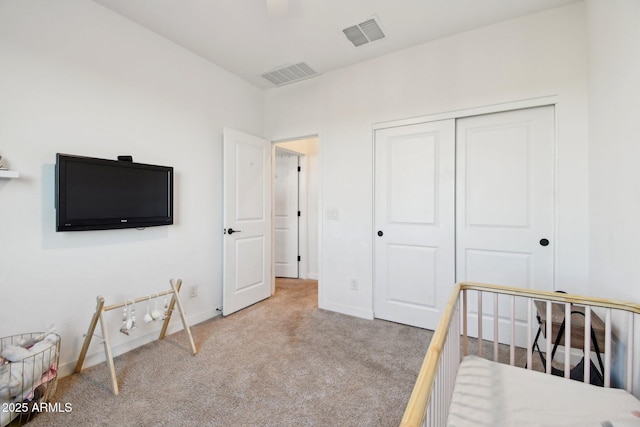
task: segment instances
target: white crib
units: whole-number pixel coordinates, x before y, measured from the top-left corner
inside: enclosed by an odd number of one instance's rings
[[[640,401],[632,395],[640,391],[634,387],[634,369],[640,361],[634,359],[634,326],[640,316],[640,305],[631,303],[566,294],[475,283],[459,283],[455,287],[433,336],[401,423],[401,427],[434,426],[540,426],[603,426],[640,425]],[[572,372],[580,375],[582,382],[571,380]],[[576,367],[576,359],[582,356],[585,363]],[[536,362],[544,372],[533,372]],[[575,349],[575,342],[580,342],[581,351]],[[540,363],[533,357],[540,352]],[[603,388],[591,384],[601,382]],[[469,355],[473,347],[476,356]],[[558,348],[558,356],[552,357]]]

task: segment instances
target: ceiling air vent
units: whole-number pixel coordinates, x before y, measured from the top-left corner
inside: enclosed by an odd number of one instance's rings
[[[277,86],[281,86],[312,77],[319,74],[305,63],[301,62],[293,65],[289,65],[263,74],[261,76]]]
[[[350,41],[357,47],[367,43],[382,39],[386,37],[381,28],[376,18],[374,17],[359,24],[343,29],[343,32],[349,41]]]

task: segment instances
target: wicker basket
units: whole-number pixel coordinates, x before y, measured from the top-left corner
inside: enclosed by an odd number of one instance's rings
[[[56,334],[48,334],[41,332],[36,332],[0,338],[0,355],[7,355],[11,352],[17,352],[15,356],[6,358],[15,361],[11,362],[0,358],[0,426],[20,426],[28,422],[42,411],[42,405],[48,402],[55,392],[57,384],[57,376],[60,347],[60,337]]]

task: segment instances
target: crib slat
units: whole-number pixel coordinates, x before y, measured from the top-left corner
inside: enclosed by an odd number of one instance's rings
[[[468,355],[467,338],[468,334],[467,327],[467,291],[466,289],[462,291],[463,295],[463,307],[462,311],[463,321],[463,354],[464,356]]]
[[[436,404],[434,408],[435,412],[435,425],[442,425],[441,420],[441,402],[440,383],[441,381],[439,375],[439,367],[438,372],[434,380],[435,384],[434,388],[437,398],[434,403]]]
[[[510,329],[510,365],[513,366],[515,365],[515,297],[513,294],[511,297],[511,306]]]
[[[432,403],[431,418],[431,426],[436,426],[436,420],[437,406],[434,401],[433,405]],[[434,385],[435,387],[435,384]]]
[[[449,352],[450,350],[449,340],[447,339],[443,355],[444,358],[444,364],[441,358],[441,363],[443,366],[442,376],[443,380],[442,394],[443,392],[442,407],[443,414],[442,417],[443,425],[446,425],[447,414],[448,410],[449,378],[449,369],[451,361]]]
[[[564,378],[570,378],[571,360],[570,361],[571,353],[571,320],[572,316],[571,314],[572,308],[571,303],[565,303],[565,343],[564,366]]]
[[[532,343],[532,327],[533,329],[532,320],[532,315],[533,299],[529,298],[527,300],[527,361],[527,369],[530,370],[532,369],[532,355],[533,351],[531,343]]]
[[[590,364],[591,356],[591,307],[588,305],[584,307],[585,315],[584,345],[584,353],[585,357],[584,370],[584,383],[590,384],[591,362]]]
[[[446,415],[447,410],[445,397],[446,395],[444,390],[445,390],[444,372],[441,372],[440,391],[442,397],[440,400],[440,425],[445,425]]]
[[[460,336],[457,330],[457,326],[459,321],[459,313],[456,306],[454,312],[455,314],[452,320],[452,324],[450,328],[450,340],[449,338],[450,349],[449,360],[450,358],[449,371],[449,377],[448,381],[449,387],[448,403],[450,403],[451,396],[453,392],[453,385],[455,381],[455,376],[456,368],[455,370],[456,359],[458,356],[456,351],[457,347],[456,342],[461,341],[457,338]]]
[[[552,360],[551,356],[552,352],[551,348],[552,338],[552,305],[551,301],[546,301],[546,373],[551,375],[551,364]]]
[[[453,359],[451,355],[453,351],[451,343],[453,339],[447,341],[448,346],[447,347],[447,364],[445,365],[446,375],[445,391],[444,414],[444,419],[445,425],[447,422],[447,418],[449,418],[449,406],[451,403],[451,398],[452,384],[454,380],[453,376],[451,374],[452,370],[451,366]],[[451,328],[449,328],[449,333],[451,333]]]
[[[605,345],[604,352],[605,350],[604,373],[604,388],[611,388],[611,353],[612,349],[611,342],[611,309],[607,307],[605,317]]]
[[[630,312],[629,315],[628,329],[627,348],[627,367],[626,372],[627,376],[626,379],[625,387],[628,392],[633,393],[633,368],[634,346],[634,333],[635,315]]]
[[[432,420],[431,425],[433,426],[437,426],[438,424],[438,418],[439,398],[437,397],[437,375],[434,379],[432,394],[433,397],[436,397],[433,401],[432,404],[432,417],[431,415]]]
[[[452,361],[451,354],[451,339],[448,339],[447,342],[446,353],[446,357],[447,363],[445,364],[444,381],[445,398],[444,401],[444,421],[446,425],[446,423],[448,416],[448,409],[450,401],[451,377],[451,365]],[[451,334],[451,329],[449,331]]]
[[[494,314],[493,330],[494,329],[493,333],[494,337],[493,343],[494,353],[494,361],[498,362],[498,329],[499,323],[498,308],[498,294],[494,292],[493,296]]]
[[[482,357],[483,353],[483,338],[482,331],[483,327],[482,298],[482,291],[478,291],[478,348],[478,356]]]
[[[454,340],[456,350],[455,361],[455,366],[454,379],[457,374],[458,368],[461,360],[461,356],[460,339]],[[460,337],[460,303],[458,299],[457,306],[455,330],[455,337]]]
[[[446,409],[445,404],[446,402],[444,398],[445,394],[444,393],[444,381],[442,369],[440,369],[439,376],[439,383],[438,392],[441,397],[439,400],[440,405],[439,410],[439,425],[445,425],[445,421]],[[443,366],[441,363],[440,367],[442,368]]]

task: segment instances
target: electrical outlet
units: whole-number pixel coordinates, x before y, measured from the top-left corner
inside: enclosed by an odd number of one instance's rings
[[[194,298],[197,297],[198,293],[198,286],[197,284],[195,285],[190,286],[189,291],[189,296],[190,298]]]
[[[358,290],[358,283],[357,279],[351,279],[351,283],[350,286],[351,290]]]
[[[327,220],[338,220],[339,218],[339,214],[337,209],[327,209],[326,212],[325,216]]]

